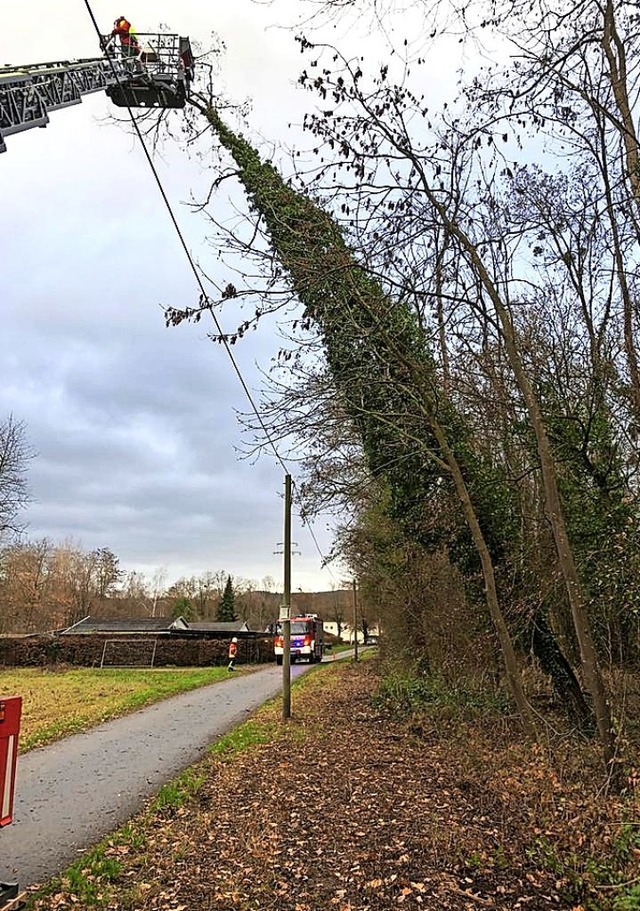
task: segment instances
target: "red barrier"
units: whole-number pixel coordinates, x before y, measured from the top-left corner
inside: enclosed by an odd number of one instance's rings
[[[22,703],[22,698],[18,696],[0,698],[0,780],[1,794],[0,817],[0,828],[12,822],[13,807],[17,760],[18,744]]]

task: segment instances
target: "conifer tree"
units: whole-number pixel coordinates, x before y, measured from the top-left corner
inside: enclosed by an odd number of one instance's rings
[[[222,597],[218,605],[217,618],[219,622],[232,622],[236,620],[235,611],[235,595],[233,585],[232,578],[229,574]]]

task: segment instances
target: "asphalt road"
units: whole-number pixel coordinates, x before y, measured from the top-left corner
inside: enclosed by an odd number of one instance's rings
[[[160,786],[203,756],[210,744],[244,720],[247,715],[281,690],[282,669],[271,665],[248,675],[240,676],[177,696],[19,757],[13,823],[1,831],[0,880],[17,880],[25,887],[44,881],[67,867],[85,850],[129,819]],[[292,677],[297,677],[309,667],[305,663],[292,666]]]

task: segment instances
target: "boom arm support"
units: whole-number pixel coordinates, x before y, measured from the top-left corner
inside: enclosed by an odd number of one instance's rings
[[[0,67],[0,152],[7,151],[3,137],[35,127],[45,127],[49,121],[49,113],[81,102],[84,95],[104,90],[108,87],[130,81],[132,77],[123,60],[99,58],[70,62],[58,62],[18,67]]]
[[[184,107],[193,72],[194,62],[189,39],[172,34],[140,34],[140,51],[136,57],[120,57],[113,47],[109,57],[105,57],[22,66],[0,66],[0,152],[7,151],[3,137],[35,127],[45,127],[49,121],[49,113],[81,102],[84,95],[104,90],[117,106],[175,108]],[[106,35],[102,43],[107,44]]]

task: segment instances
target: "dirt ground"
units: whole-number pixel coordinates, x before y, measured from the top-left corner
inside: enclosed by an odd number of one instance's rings
[[[294,701],[294,718],[286,728],[278,724],[278,707],[262,713],[261,720],[272,739],[230,756],[210,756],[201,766],[204,782],[185,804],[154,813],[128,842],[113,841],[100,870],[84,871],[94,884],[96,907],[121,911],[268,911],[385,911],[398,907],[459,911],[484,908],[530,911],[608,907],[618,888],[605,885],[608,869],[594,846],[617,852],[617,873],[633,881],[638,853],[630,840],[623,858],[619,826],[629,805],[604,796],[589,753],[568,749],[561,755],[525,745],[512,736],[513,719],[456,721],[441,716],[410,722],[394,718],[373,699],[378,682],[373,661],[356,666],[333,667],[308,675]],[[69,881],[33,906],[41,910],[84,907]]]

